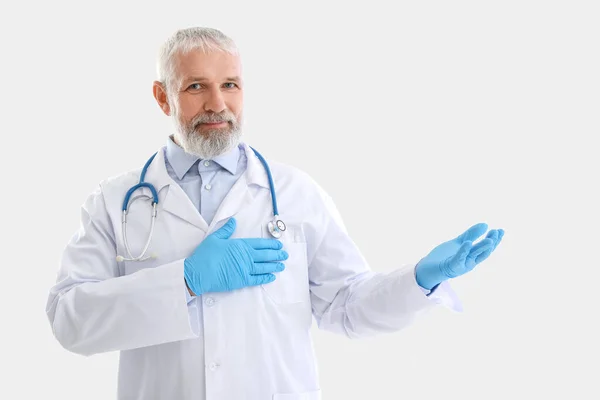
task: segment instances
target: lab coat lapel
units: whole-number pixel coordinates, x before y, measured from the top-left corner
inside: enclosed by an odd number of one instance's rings
[[[209,228],[209,234],[222,221],[236,215],[245,208],[251,205],[255,197],[254,192],[256,189],[255,185],[263,189],[269,190],[269,185],[267,173],[262,164],[253,151],[247,144],[243,143],[242,148],[246,155],[247,161],[246,171],[236,182],[224,199],[217,211]]]
[[[169,175],[166,169],[164,151],[164,147],[159,149],[154,159],[148,168],[146,175],[145,181],[154,185],[159,195],[158,213],[157,218],[160,218],[161,211],[167,212],[193,225],[206,232],[208,231],[208,225],[198,212],[187,195],[183,190]],[[147,196],[152,196],[151,191],[145,187],[141,189]]]

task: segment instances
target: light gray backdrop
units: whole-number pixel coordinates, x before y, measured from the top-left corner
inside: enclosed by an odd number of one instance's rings
[[[383,271],[420,259],[434,247],[480,221],[507,232],[497,251],[473,272],[452,282],[466,308],[462,315],[438,308],[404,332],[356,342],[314,329],[324,399],[418,399],[599,398],[598,379],[598,222],[598,149],[600,86],[598,7],[593,1],[467,1],[391,2],[379,0],[366,2],[186,1],[16,2],[1,5],[2,139],[2,251],[0,363],[3,377],[0,398],[111,399],[116,389],[117,353],[84,358],[65,352],[53,338],[44,311],[48,290],[55,280],[61,250],[78,227],[80,205],[101,179],[141,166],[173,130],[152,97],[156,50],[175,29],[195,25],[216,27],[234,38],[242,50],[246,83],[246,141],[271,158],[298,166],[312,175],[334,198],[352,235],[374,270]]]

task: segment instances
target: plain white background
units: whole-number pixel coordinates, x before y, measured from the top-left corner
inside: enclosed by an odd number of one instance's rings
[[[209,25],[230,35],[242,50],[246,85],[245,140],[270,158],[296,165],[311,174],[334,198],[352,235],[374,270],[385,271],[418,259],[479,221],[506,230],[505,238],[492,256],[471,273],[452,282],[466,309],[462,315],[438,308],[401,333],[356,342],[313,329],[324,398],[432,399],[599,398],[598,294],[598,205],[600,78],[598,6],[591,1],[439,1],[399,3],[378,0],[366,2],[268,2],[264,1],[164,2],[18,2],[1,6],[2,162],[2,251],[0,364],[3,377],[0,398],[111,399],[116,391],[117,353],[86,358],[65,352],[54,339],[44,312],[49,288],[53,285],[62,248],[78,227],[80,205],[101,179],[141,166],[173,130],[152,97],[156,53],[163,40],[178,28]]]

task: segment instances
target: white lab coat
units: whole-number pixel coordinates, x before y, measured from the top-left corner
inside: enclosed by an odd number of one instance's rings
[[[232,237],[270,237],[266,228],[273,212],[267,176],[262,165],[249,146],[244,144],[248,162],[247,169],[225,198],[211,224],[207,225],[185,193],[167,174],[162,148],[147,170],[146,181],[154,184],[159,194],[158,215],[149,253],[156,253],[157,258],[141,262],[116,262],[117,254],[127,256],[121,230],[122,201],[127,190],[138,182],[141,169],[105,180],[86,200],[81,210],[81,225],[64,250],[56,285],[50,289],[47,312],[55,337],[65,349],[85,356],[119,350],[118,399],[221,400],[316,400],[322,398],[310,332],[313,315],[320,328],[353,338],[360,338],[405,328],[421,313],[439,304],[458,310],[460,304],[447,283],[440,285],[432,297],[427,297],[414,280],[414,265],[397,266],[389,273],[373,272],[347,233],[332,199],[305,173],[285,164],[270,162],[280,214],[287,225],[282,241],[289,255],[285,268],[272,283],[228,292],[210,293],[190,299],[184,282],[183,261],[207,235],[220,227],[233,215],[237,221],[237,228]],[[128,240],[133,254],[138,255],[146,241],[150,226],[150,201],[142,198],[131,203],[128,219]],[[145,188],[134,193],[149,195],[150,191]],[[398,263],[390,249],[390,264]]]

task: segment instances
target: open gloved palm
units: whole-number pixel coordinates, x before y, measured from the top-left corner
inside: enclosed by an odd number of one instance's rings
[[[419,261],[416,267],[416,279],[418,284],[425,289],[431,290],[443,281],[460,276],[474,269],[478,264],[487,259],[501,241],[504,234],[503,229],[498,229],[490,230],[485,238],[473,246],[473,242],[486,232],[488,226],[484,223],[478,223],[457,237],[441,244],[436,247],[425,257]]]

